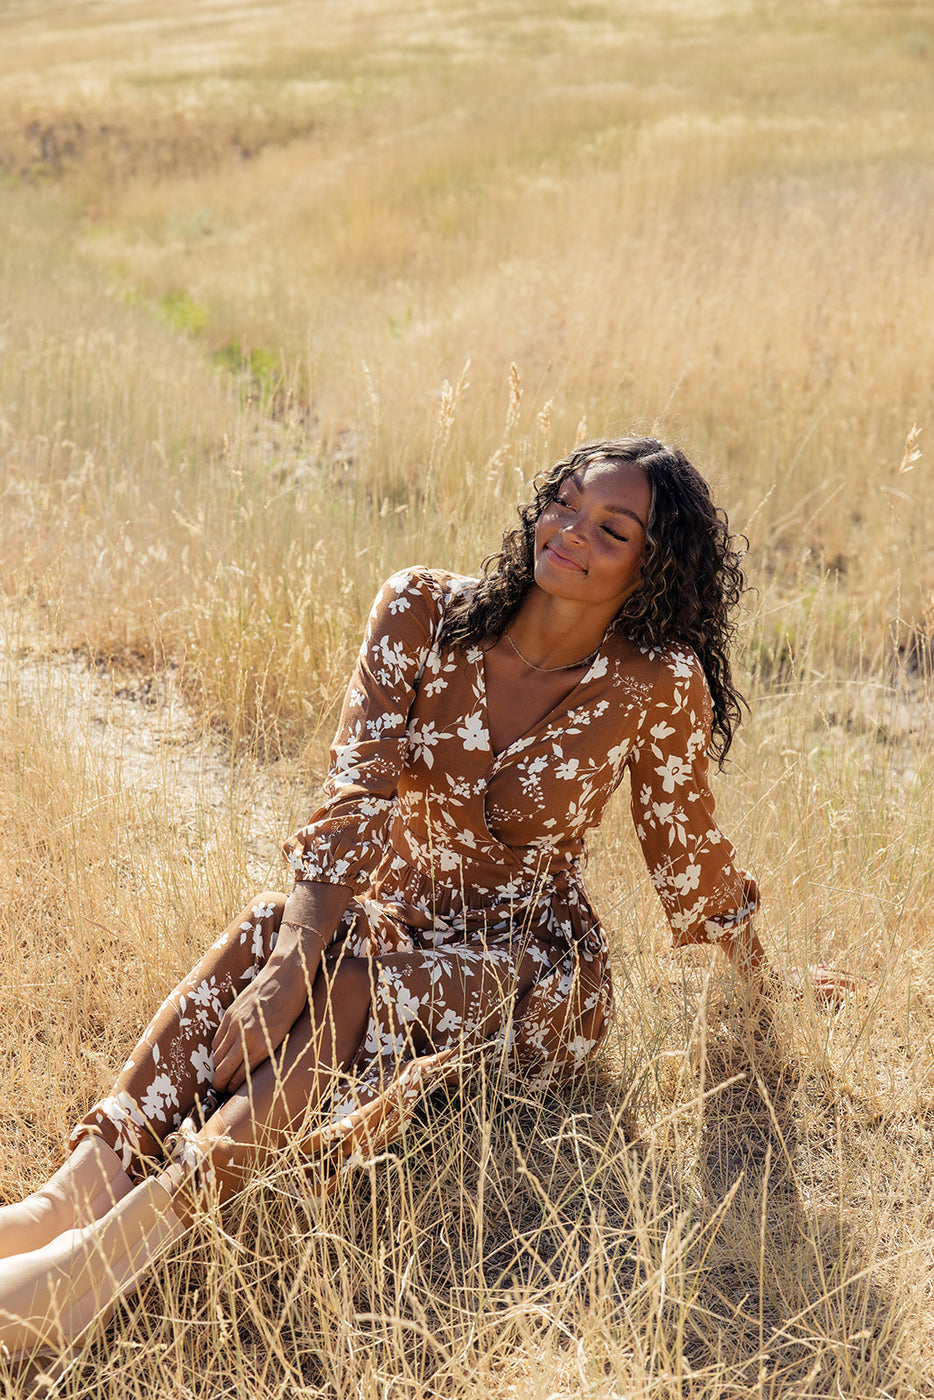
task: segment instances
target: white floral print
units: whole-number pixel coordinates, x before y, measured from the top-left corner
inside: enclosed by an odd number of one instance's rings
[[[485,750],[489,748],[489,742],[487,732],[480,714],[473,714],[466,717],[463,725],[458,727],[457,733],[461,740],[465,751],[480,750]]]
[[[332,750],[323,805],[283,848],[296,879],[348,885],[354,896],[325,956],[371,959],[373,992],[370,1019],[340,1096],[302,1147],[316,1160],[323,1154],[354,1161],[398,1135],[421,1092],[447,1077],[462,1077],[482,1053],[504,1054],[511,1069],[537,1080],[580,1070],[603,1040],[612,998],[605,938],[583,883],[586,840],[628,767],[633,823],[676,942],[718,941],[755,911],[756,884],[737,867],[733,848],[717,827],[706,773],[711,703],[701,665],[686,646],[639,649],[611,634],[565,702],[495,756],[488,737],[483,649],[443,653],[436,642],[449,599],[473,581],[417,567],[393,576],[376,597]],[[126,1157],[158,1154],[171,1130],[187,1123],[213,1072],[208,1047],[223,1010],[270,955],[285,895],[258,899],[211,949],[160,1010],[109,1098],[93,1109],[75,1132],[100,1132]]]
[[[415,568],[393,575],[376,598],[333,748],[325,805],[284,847],[297,879],[335,880],[365,894],[390,889],[398,908],[411,903],[416,885],[424,892],[423,904],[443,917],[463,904],[487,904],[509,880],[527,901],[541,872],[562,873],[579,886],[586,857],[585,834],[599,823],[609,797],[630,769],[632,819],[676,942],[716,941],[710,930],[733,927],[738,910],[756,907],[755,884],[736,864],[733,848],[717,827],[706,773],[711,701],[702,668],[690,648],[675,645],[639,650],[612,634],[568,699],[499,756],[489,749],[482,648],[442,653],[435,642],[448,600],[473,582],[441,571]],[[380,678],[378,661],[389,649],[398,662],[392,682]],[[419,678],[443,674],[447,685],[430,696]],[[565,915],[556,919],[573,939],[586,930]],[[403,596],[412,604],[404,616],[393,616],[388,604]],[[379,718],[389,712],[395,723],[383,731]]]

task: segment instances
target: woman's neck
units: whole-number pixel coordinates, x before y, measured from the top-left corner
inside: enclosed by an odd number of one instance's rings
[[[506,639],[531,669],[568,669],[588,661],[599,648],[606,635],[612,616],[605,617],[602,610],[581,607],[567,600],[552,597],[534,586],[505,631]]]

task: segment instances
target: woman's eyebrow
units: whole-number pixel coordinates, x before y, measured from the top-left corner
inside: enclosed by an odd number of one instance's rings
[[[611,504],[606,507],[607,511],[613,514],[628,516],[645,531],[646,526],[637,513],[630,508],[625,506]]]
[[[628,506],[611,504],[606,506],[606,510],[610,513],[622,515],[629,517],[645,531],[647,527],[644,521]],[[581,491],[581,484],[578,478],[578,473],[573,473],[566,480],[573,484],[578,491]]]

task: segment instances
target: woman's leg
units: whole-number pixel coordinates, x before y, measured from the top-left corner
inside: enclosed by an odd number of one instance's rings
[[[370,960],[336,956],[327,958],[316,979],[311,1001],[278,1055],[260,1065],[243,1088],[233,1095],[202,1128],[185,1130],[171,1154],[176,1161],[165,1179],[180,1187],[173,1204],[181,1216],[192,1214],[195,1201],[209,1199],[222,1203],[241,1187],[248,1174],[298,1138],[301,1147],[327,1144],[318,1124],[313,1131],[309,1122],[341,1072],[355,1066],[367,1067],[367,1082],[362,1098],[368,1102],[383,1098],[382,1110],[396,1120],[398,1106],[392,1093],[403,1065],[418,1067],[412,1057],[475,1049],[509,1020],[515,1001],[531,988],[538,965],[532,957],[521,958],[518,968],[509,950],[457,950],[393,954]],[[369,1117],[360,1124],[363,1142],[371,1135],[374,1125]]]
[[[116,1299],[131,1291],[142,1272],[184,1232],[186,1224],[172,1208],[179,1177],[167,1171],[135,1186],[124,1168],[138,1174],[146,1160],[162,1158],[162,1141],[207,1090],[211,1083],[210,1043],[223,1012],[258,971],[272,950],[286,896],[267,891],[243,911],[160,1008],[123,1070],[111,1095],[88,1113],[72,1134],[73,1150],[62,1171],[24,1203],[8,1208],[9,1241],[19,1253],[6,1250],[0,1266],[0,1342],[9,1353],[48,1346],[60,1347],[74,1340],[94,1321],[108,1315]]]
[[[133,1291],[139,1278],[187,1229],[172,1209],[171,1196],[160,1181],[151,1177],[135,1186],[102,1217],[81,1228],[68,1229],[43,1247],[0,1261],[0,1343],[6,1360],[18,1367],[36,1356],[63,1349],[82,1337],[91,1324],[107,1322],[117,1301]]]
[[[121,1160],[100,1136],[90,1135],[76,1145],[62,1166],[47,1183],[22,1201],[0,1208],[0,1259],[39,1248],[64,1231],[102,1216],[131,1189],[130,1179],[123,1170]]]
[[[116,1202],[128,1194],[146,1159],[162,1158],[161,1143],[210,1085],[212,1070],[209,1047],[222,1013],[262,966],[272,948],[286,898],[282,893],[266,891],[248,905],[162,1005],[126,1064],[110,1095],[93,1107],[72,1133],[72,1152],[50,1181],[21,1202],[0,1208],[0,1259],[39,1248],[61,1233],[104,1216]]]
[[[109,1311],[116,1299],[130,1292],[146,1268],[184,1232],[199,1207],[209,1201],[224,1201],[243,1184],[244,1177],[293,1139],[332,1084],[334,1072],[351,1065],[362,1049],[388,1068],[408,1051],[456,1050],[483,1040],[509,1019],[517,997],[527,991],[535,976],[536,961],[525,956],[517,967],[506,951],[477,952],[462,950],[388,956],[377,961],[332,957],[317,974],[310,1002],[276,1055],[259,1065],[246,1085],[221,1107],[200,1130],[182,1138],[170,1164],[157,1176],[138,1185],[101,1220],[58,1236],[45,1247],[0,1263],[0,1341],[11,1352],[38,1345],[66,1345]]]
[[[174,1195],[174,1207],[183,1219],[208,1202],[222,1204],[241,1188],[252,1172],[280,1153],[330,1090],[336,1074],[354,1059],[364,1035],[370,1008],[369,968],[364,960],[345,958],[336,966],[319,970],[310,1002],[275,1055],[258,1065],[244,1086],[231,1096],[201,1127],[189,1120],[167,1143],[171,1164],[161,1178]]]
[[[555,1077],[580,1072],[603,1039],[613,998],[604,942],[599,933],[561,949],[532,939],[519,947],[504,941],[485,950],[446,948],[427,958],[428,984],[407,955],[380,958],[379,987],[363,1044],[351,1068],[355,1072],[349,1085],[300,1146],[315,1165],[312,1188],[324,1193],[337,1186],[340,1160],[362,1152],[372,1157],[396,1140],[425,1094],[445,1083],[459,1082],[476,1070],[478,1056],[492,1049],[497,1057],[497,1072],[518,1073],[526,1086],[542,1086]]]
[[[131,1176],[140,1176],[143,1163],[161,1160],[163,1140],[178,1127],[212,1085],[213,1069],[210,1047],[216,1029],[226,1009],[263,966],[274,945],[286,898],[281,892],[265,891],[242,911],[162,1004],[126,1063],[110,1094],[91,1108],[72,1133],[73,1144],[89,1134],[99,1134],[117,1154]]]

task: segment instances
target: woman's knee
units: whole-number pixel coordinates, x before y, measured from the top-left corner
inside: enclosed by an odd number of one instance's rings
[[[248,907],[248,911],[256,915],[258,910],[263,911],[260,917],[269,920],[277,930],[281,923],[288,896],[284,892],[266,889],[256,896]]]
[[[374,986],[372,965],[368,960],[344,957],[334,960],[326,957],[322,964],[313,989],[312,1014],[316,1027],[326,1027],[333,1037],[335,1058],[339,1061],[357,1049],[373,1011]]]
[[[370,960],[343,956],[334,959],[326,954],[315,983],[314,998],[316,1011],[320,1008],[329,1007],[333,1010],[339,1010],[344,1007],[369,1011],[373,995],[374,974]]]
[[[257,895],[245,908],[228,933],[233,933],[232,942],[249,945],[257,971],[269,956],[274,946],[282,920],[287,897],[282,891],[264,890]]]
[[[287,897],[281,892],[265,890],[244,907],[222,934],[210,944],[200,960],[172,993],[170,1001],[177,1003],[180,995],[192,996],[198,988],[199,1005],[218,997],[217,1011],[218,1019],[232,999],[242,990],[245,981],[259,972],[273,950]]]

